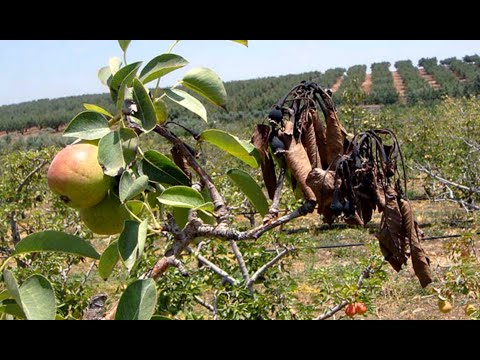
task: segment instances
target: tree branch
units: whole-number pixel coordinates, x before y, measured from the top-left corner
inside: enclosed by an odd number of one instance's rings
[[[251,280],[247,283],[247,287],[251,288],[256,281],[257,281],[260,276],[264,274],[267,270],[273,266],[284,257],[289,253],[295,250],[294,246],[289,248],[287,248],[276,256],[276,257],[264,265],[255,272],[250,279]]]
[[[209,304],[205,301],[199,297],[195,295],[194,298],[194,299],[197,303],[201,305],[205,308],[209,310],[211,313],[215,312],[215,310],[213,306]]]
[[[200,177],[207,188],[212,198],[216,213],[218,214],[218,219],[220,225],[227,220],[229,213],[222,196],[221,196],[208,173],[199,165],[195,158],[185,145],[184,142],[171,132],[164,126],[157,125],[154,131],[176,146],[187,161],[189,165]]]
[[[239,265],[242,275],[246,283],[250,282],[250,278],[249,273],[247,268],[242,254],[235,241],[236,240],[230,240],[230,245]]]
[[[39,165],[31,172],[26,177],[19,186],[16,191],[17,194],[21,192],[23,188],[26,184],[30,178],[43,168],[48,162],[47,160],[43,160],[43,162]]]
[[[456,183],[443,178],[437,175],[427,168],[420,164],[416,164],[416,169],[427,174],[428,175],[440,182],[447,185],[452,186],[461,190],[467,192],[478,194],[480,194],[480,188],[473,188],[459,184]]]
[[[17,211],[13,210],[10,215],[10,224],[12,240],[14,245],[16,245],[19,241],[20,243],[21,238],[16,219],[15,218],[16,216],[16,212]]]

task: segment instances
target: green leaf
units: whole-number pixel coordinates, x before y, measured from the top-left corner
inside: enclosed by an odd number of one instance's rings
[[[190,210],[191,209],[185,208],[173,207],[172,210],[172,214],[174,218],[175,222],[179,228],[179,229],[183,230],[186,225],[188,222],[188,218]]]
[[[12,297],[11,293],[7,290],[6,289],[2,291],[0,291],[0,302],[1,302],[8,299],[12,299]]]
[[[119,111],[122,107],[124,99],[125,101],[125,96],[127,88],[131,87],[133,81],[142,62],[138,62],[127,65],[119,70],[113,77],[110,82],[110,90],[113,102],[116,102],[116,106]]]
[[[172,54],[163,54],[151,60],[142,70],[140,74],[140,80],[145,84],[157,79],[173,71],[188,65],[188,61],[182,57],[178,55]]]
[[[13,274],[10,270],[5,270],[3,274],[4,281],[11,298],[15,300],[20,307],[22,306],[21,298],[18,284]]]
[[[131,171],[125,171],[122,175],[121,180],[120,178],[119,193],[120,201],[123,203],[128,200],[132,199],[142,193],[147,188],[149,179],[146,175],[141,176],[137,179],[134,179]]]
[[[98,260],[100,256],[94,248],[90,244],[79,237],[61,232],[57,231],[44,231],[27,236],[16,245],[14,254],[16,255],[25,253],[40,252],[52,252],[72,254],[84,257],[86,257]]]
[[[113,75],[119,71],[121,67],[122,63],[122,61],[120,58],[116,57],[113,57],[109,59],[109,67],[111,71],[112,76]]]
[[[136,78],[133,81],[133,97],[137,107],[137,111],[134,116],[139,119],[142,123],[142,127],[145,132],[149,132],[154,129],[157,124],[157,117],[154,105],[153,104],[147,91],[141,82]]]
[[[214,205],[212,202],[208,202],[194,208],[193,210],[198,210],[209,213],[213,213],[214,211]]]
[[[247,47],[248,47],[248,40],[231,40],[231,41],[242,44],[243,45]]]
[[[11,315],[19,319],[26,319],[26,316],[22,309],[15,301],[10,301],[8,300],[4,302],[0,302],[0,313],[3,313]]]
[[[79,114],[73,119],[71,121],[65,130],[63,136],[66,137],[71,137],[78,138],[84,140],[93,140],[100,139],[111,131],[109,127],[107,119],[102,115],[97,112],[91,111],[86,111]]]
[[[207,123],[207,113],[205,108],[203,104],[197,99],[186,92],[182,90],[176,89],[164,89],[165,93],[168,98],[178,104],[184,107],[188,110],[194,113],[202,118]]]
[[[113,89],[118,91],[127,78],[131,80],[124,84],[130,86],[132,82],[135,77],[136,73],[140,66],[141,66],[142,62],[136,62],[127,65],[120,69],[113,77],[110,83],[110,87]],[[135,75],[131,75],[133,72]]]
[[[157,294],[155,281],[151,278],[146,280],[138,280],[128,286],[124,293],[122,295],[119,302],[115,316],[115,320],[150,320],[154,313],[157,300]]]
[[[223,131],[214,129],[210,129],[203,132],[200,137],[203,140],[215,146],[239,159],[248,165],[254,168],[258,168],[259,164],[256,155],[256,151],[253,145],[243,140],[241,140],[235,136]]]
[[[150,320],[155,321],[153,320],[158,321],[163,321],[161,320],[165,321],[172,320],[171,318],[165,316],[159,315],[155,315],[153,316],[152,316]]]
[[[148,226],[147,220],[144,220],[141,224],[135,221],[127,220],[125,223],[125,228],[118,241],[118,248],[120,256],[130,272],[138,260],[142,257],[145,245]]]
[[[169,115],[168,112],[167,106],[163,99],[159,98],[155,100],[154,105],[157,121],[157,123],[161,125],[167,121]]]
[[[126,52],[131,41],[132,40],[118,40],[118,42],[123,52]]]
[[[118,247],[118,242],[114,241],[108,246],[102,254],[98,265],[98,269],[100,277],[105,281],[109,278],[113,271],[115,266],[120,258]]]
[[[99,69],[97,74],[98,78],[103,85],[108,86],[109,86],[109,79],[110,81],[113,75],[112,76],[111,66],[106,66]]]
[[[212,70],[207,68],[196,68],[189,71],[182,80],[182,84],[208,100],[214,104],[223,108],[225,108],[227,99],[227,94],[223,83],[219,76]]]
[[[102,137],[98,145],[98,162],[103,168],[106,175],[114,177],[122,173],[135,159],[138,148],[138,137],[134,131],[130,129],[122,128],[122,129],[112,132]]]
[[[54,320],[56,315],[56,301],[53,287],[47,279],[41,275],[36,274],[29,277],[21,286],[19,290],[22,303],[22,307],[27,319],[30,320]]]
[[[154,150],[150,150],[144,153],[144,158],[141,163],[141,169],[144,175],[148,176],[150,181],[163,184],[172,185],[190,185],[190,180],[178,166],[166,156]]]
[[[142,213],[145,208],[145,206],[143,202],[138,200],[129,200],[131,201],[127,201],[125,204],[130,211],[135,215],[138,216]]]
[[[99,106],[91,104],[83,104],[86,110],[92,111],[97,113],[102,114],[108,117],[113,117],[113,115],[103,108]]]
[[[244,193],[251,203],[256,210],[263,216],[267,214],[269,209],[269,205],[267,200],[261,188],[256,181],[252,178],[250,174],[242,170],[236,169],[229,169],[227,174],[234,183]]]
[[[197,208],[205,204],[205,201],[201,193],[194,189],[190,187],[186,186],[174,186],[165,190],[158,198],[159,202],[168,205],[180,208],[184,208],[191,209]]]

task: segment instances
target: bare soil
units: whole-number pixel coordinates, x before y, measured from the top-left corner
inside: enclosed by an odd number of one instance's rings
[[[440,89],[440,85],[437,83],[435,79],[432,75],[428,74],[424,68],[419,68],[419,74],[423,79],[427,81],[432,88],[436,90]]]
[[[400,75],[397,71],[393,71],[392,74],[394,86],[399,96],[399,99],[401,103],[406,103],[405,85]]]
[[[343,74],[342,76],[338,78],[334,85],[333,85],[331,89],[333,93],[337,92],[338,91],[340,87],[343,82],[344,78]]]
[[[372,83],[372,75],[370,74],[366,74],[366,76],[365,80],[361,86],[363,91],[368,95],[370,94]]]

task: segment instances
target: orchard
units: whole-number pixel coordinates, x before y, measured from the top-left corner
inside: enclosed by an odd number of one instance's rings
[[[437,287],[428,255],[423,245],[424,233],[417,222],[409,199],[406,160],[396,133],[389,129],[378,128],[352,133],[342,123],[331,91],[314,82],[304,81],[298,84],[268,109],[263,123],[253,124],[243,139],[215,126],[208,116],[208,105],[228,110],[228,98],[223,82],[213,70],[201,67],[191,69],[170,88],[159,87],[162,77],[188,65],[188,60],[172,52],[180,40],[175,41],[166,52],[147,62],[126,62],[130,40],[118,40],[124,59],[114,57],[98,71],[99,80],[108,88],[115,111],[91,104],[71,120],[62,135],[72,142],[54,154],[44,154],[52,161],[44,161],[29,173],[22,184],[32,182],[44,166],[48,168],[43,193],[31,194],[21,188],[15,194],[19,207],[46,196],[56,217],[37,215],[40,226],[21,234],[12,227],[5,235],[16,236],[13,247],[4,249],[0,264],[0,313],[3,318],[38,320],[71,319],[104,320],[233,319],[302,319],[361,318],[373,312],[372,300],[381,284],[390,281],[385,268],[400,272],[410,266],[416,278],[415,286],[438,297],[438,310],[446,314],[452,310],[453,289]],[[319,305],[299,304],[291,291],[293,285],[292,274],[284,268],[311,245],[311,239],[295,235],[283,236],[283,228],[314,216],[330,227],[343,223],[349,229],[375,227],[376,242],[366,244],[367,256],[351,273],[345,273],[345,285],[340,288],[329,283],[329,274],[323,274],[313,290],[323,294]],[[193,113],[200,125],[193,129],[169,115],[172,108],[183,107]],[[9,210],[12,225],[22,213],[12,200]],[[464,313],[473,318],[479,312],[473,304],[466,304]],[[248,46],[248,40],[233,40],[230,46]],[[97,279],[94,285],[86,284],[90,274]],[[376,71],[382,76],[384,64],[378,64]],[[234,163],[235,167],[225,168],[223,162]],[[77,276],[82,272],[88,273],[84,280]],[[379,224],[370,223],[376,215]],[[478,285],[470,284],[468,292]]]

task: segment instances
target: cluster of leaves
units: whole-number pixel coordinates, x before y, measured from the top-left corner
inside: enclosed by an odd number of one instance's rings
[[[367,99],[367,103],[372,104],[392,104],[398,102],[398,94],[394,88],[393,79],[392,75],[390,71],[390,63],[386,62],[380,63],[375,63],[371,65],[372,75],[372,84],[371,91]]]
[[[415,103],[419,101],[430,101],[438,99],[440,97],[440,93],[432,88],[418,73],[418,69],[412,64],[411,60],[405,60],[403,61],[397,61],[395,65],[405,85],[407,98],[409,103]]]
[[[439,65],[436,57],[431,58],[421,58],[418,63],[418,66],[423,67],[428,74],[432,75],[440,86],[440,90],[443,95],[447,95],[453,97],[458,97],[464,95],[464,90],[462,85],[457,77],[445,66]]]
[[[343,104],[343,100],[347,97],[351,99],[355,99],[357,104],[363,102],[365,95],[363,92],[361,87],[365,80],[366,76],[366,65],[356,65],[349,68],[343,81],[340,87],[334,96],[334,100],[339,104]]]

